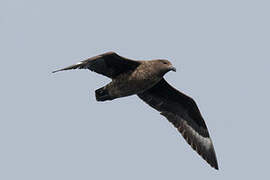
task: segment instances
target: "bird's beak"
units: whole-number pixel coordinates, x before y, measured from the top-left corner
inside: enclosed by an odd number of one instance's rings
[[[176,72],[176,68],[172,66],[171,65],[170,70],[171,70],[175,72]]]

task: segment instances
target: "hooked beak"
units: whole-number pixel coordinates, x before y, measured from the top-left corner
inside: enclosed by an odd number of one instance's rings
[[[171,70],[175,72],[176,72],[176,68],[172,66],[171,65],[170,70]]]

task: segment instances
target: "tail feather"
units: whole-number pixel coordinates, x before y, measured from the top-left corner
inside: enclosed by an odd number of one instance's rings
[[[114,99],[109,95],[108,90],[104,87],[100,88],[95,91],[96,100],[98,101],[102,101],[111,100]]]

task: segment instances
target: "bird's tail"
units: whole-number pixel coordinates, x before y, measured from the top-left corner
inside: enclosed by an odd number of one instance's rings
[[[114,99],[109,95],[108,90],[104,87],[100,88],[95,91],[96,100],[98,101],[102,101],[111,100]]]

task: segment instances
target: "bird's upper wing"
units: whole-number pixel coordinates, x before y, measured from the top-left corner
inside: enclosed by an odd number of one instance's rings
[[[132,60],[122,57],[117,54],[113,52],[108,52],[82,61],[78,62],[78,63],[59,70],[53,71],[53,73],[60,71],[74,69],[88,69],[95,72],[106,76],[110,78],[114,78],[120,74],[136,69],[136,67],[140,65],[140,62]]]
[[[194,150],[198,152],[210,165],[216,169],[218,169],[218,165],[213,145],[206,125],[196,104],[194,100],[180,92],[171,86],[163,79],[153,87],[137,95],[149,105],[160,112],[164,116],[175,126],[185,139],[191,146]]]

